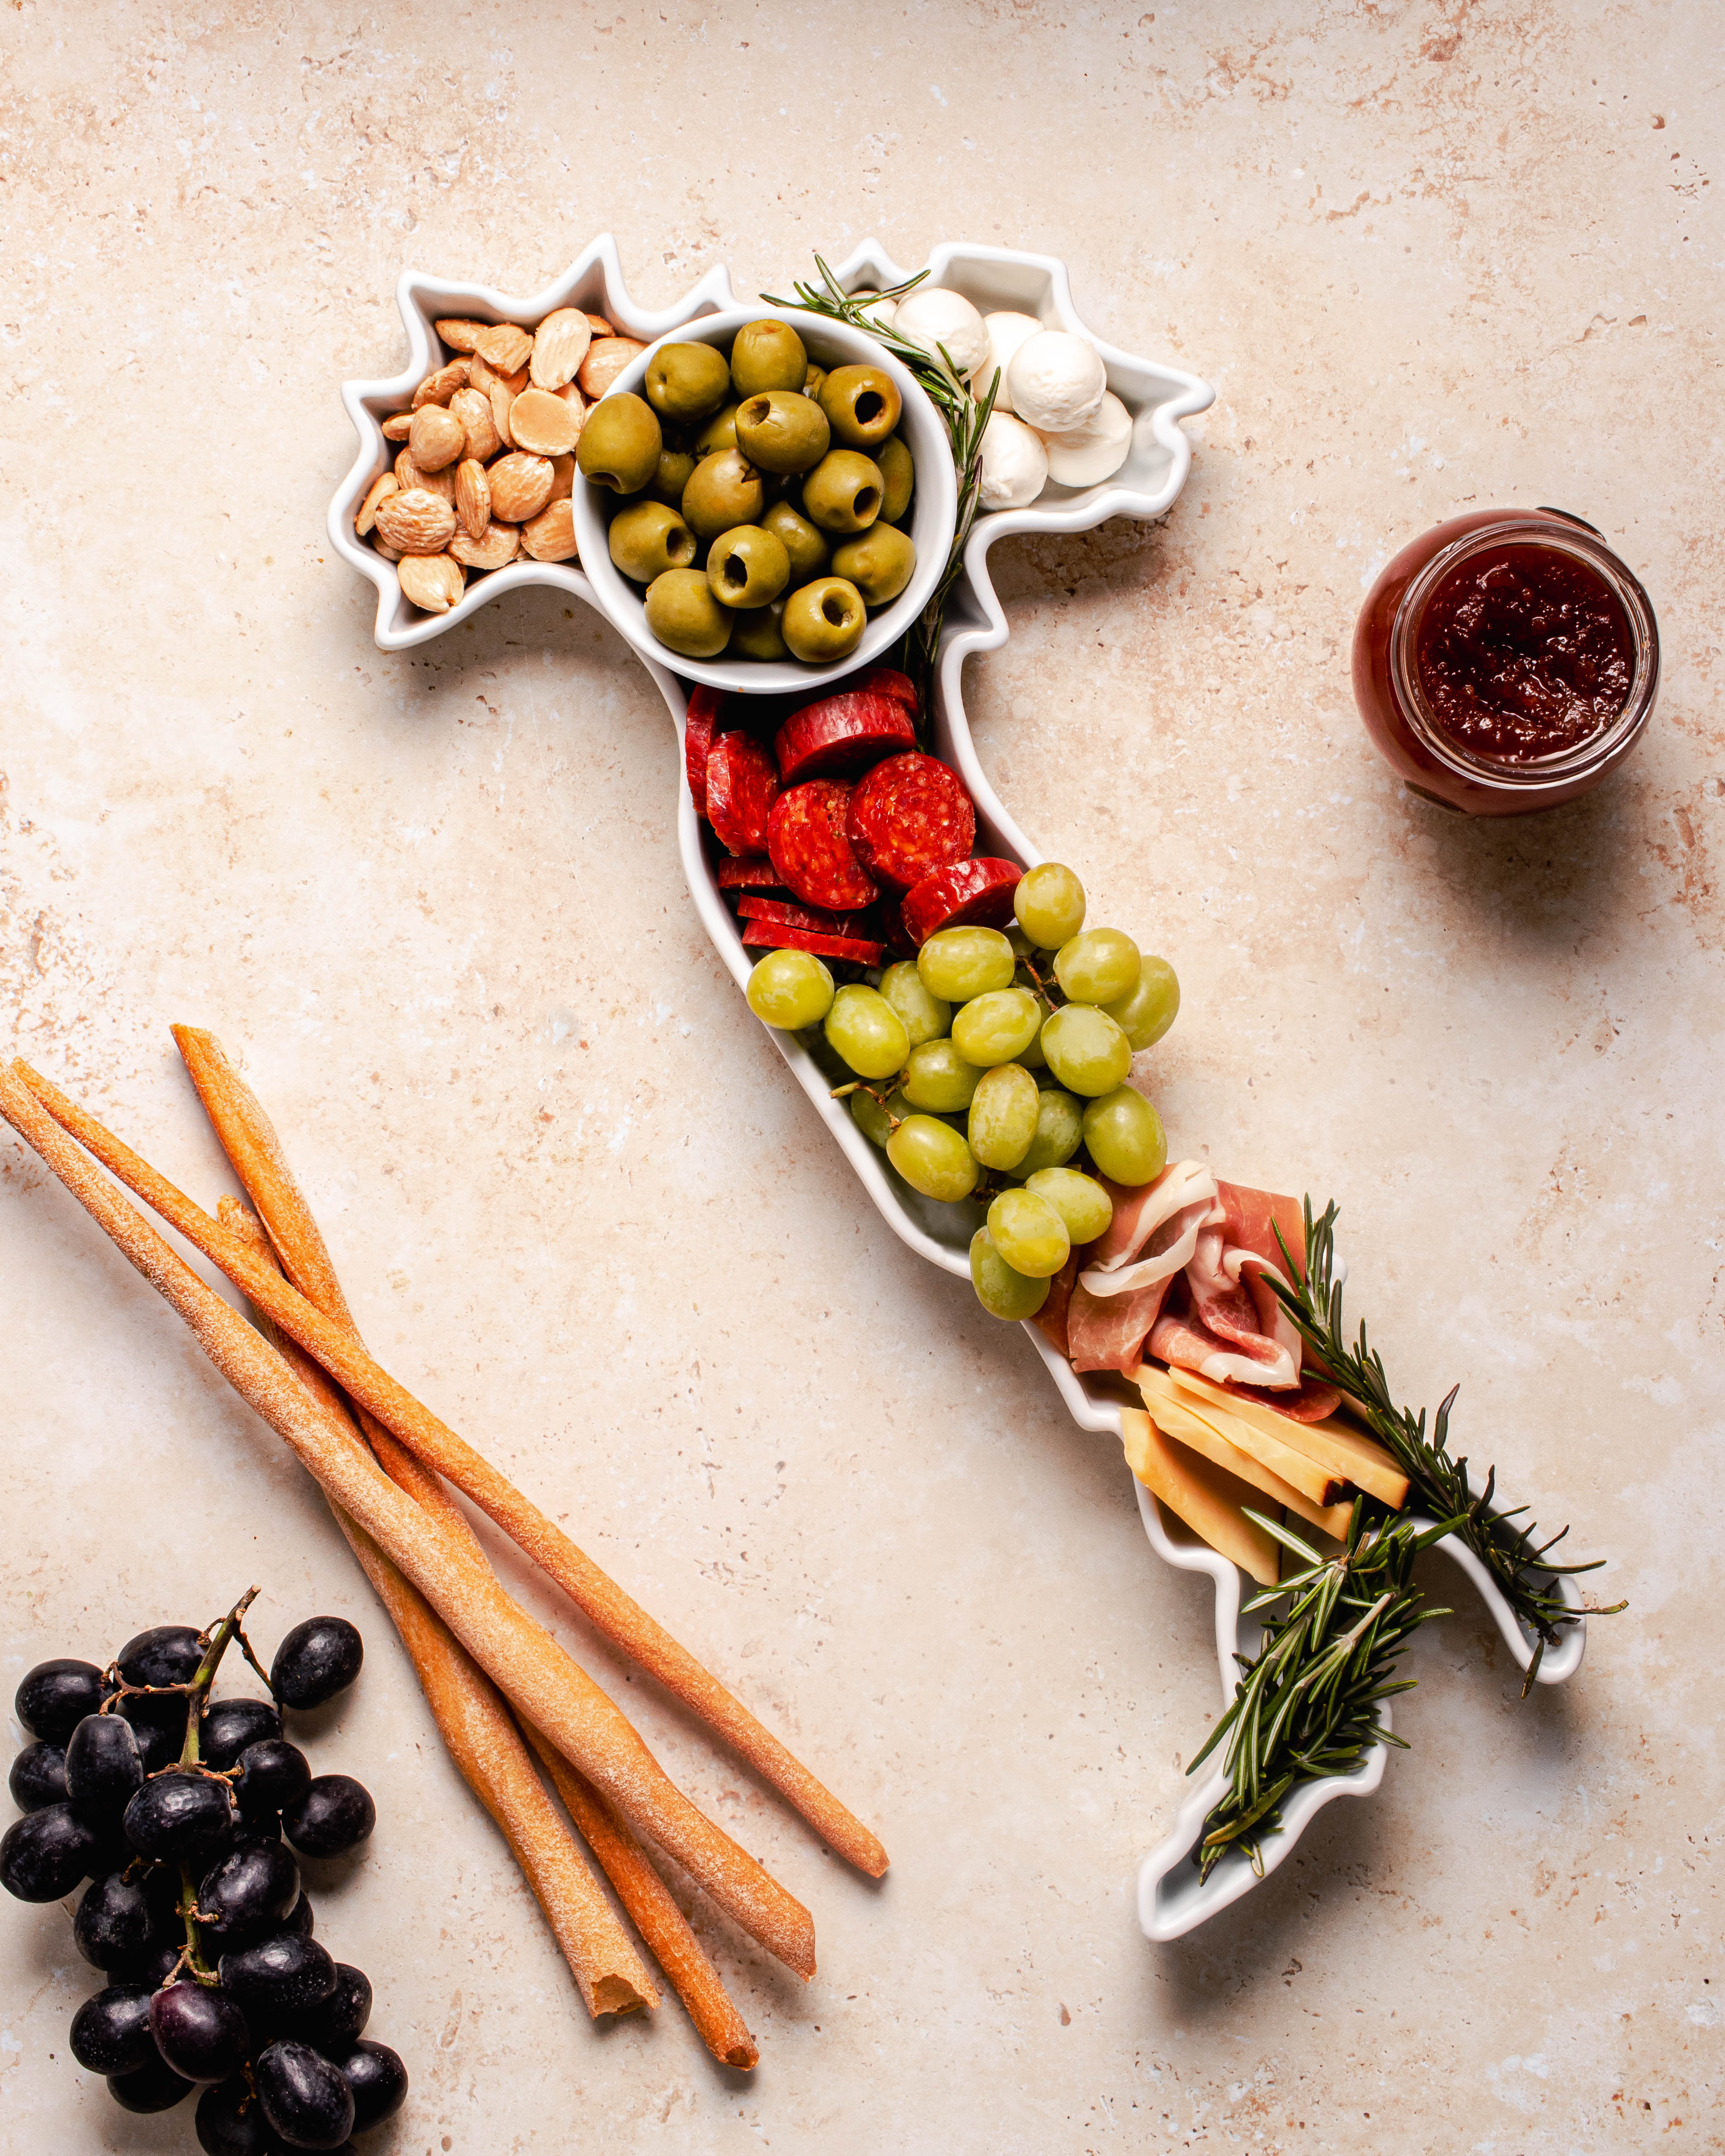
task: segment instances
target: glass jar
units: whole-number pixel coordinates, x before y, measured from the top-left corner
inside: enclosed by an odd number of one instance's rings
[[[1389,563],[1370,592],[1357,624],[1353,653],[1353,687],[1362,718],[1380,753],[1414,792],[1445,808],[1483,816],[1521,814],[1555,807],[1588,792],[1627,757],[1653,708],[1661,671],[1658,633],[1653,610],[1640,584],[1590,525],[1565,512],[1544,507],[1526,511],[1482,511],[1450,520],[1416,539]],[[1468,581],[1514,583],[1524,561],[1526,572],[1579,597],[1616,660],[1623,697],[1542,752],[1537,733],[1502,753],[1466,737],[1472,728],[1455,722],[1456,682],[1432,671],[1438,613]],[[1542,693],[1541,666],[1574,667],[1568,639],[1560,636],[1528,660],[1527,701],[1557,706]]]

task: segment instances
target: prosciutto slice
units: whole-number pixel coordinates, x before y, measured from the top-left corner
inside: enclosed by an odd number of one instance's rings
[[[1203,1164],[1189,1162],[1171,1164],[1152,1184],[1132,1189],[1106,1183],[1116,1209],[1110,1228],[1088,1253],[1088,1260],[1078,1275],[1065,1314],[1068,1354],[1076,1370],[1131,1369],[1141,1360],[1143,1343],[1155,1324],[1169,1286],[1194,1256],[1204,1222],[1218,1208],[1217,1184]]]

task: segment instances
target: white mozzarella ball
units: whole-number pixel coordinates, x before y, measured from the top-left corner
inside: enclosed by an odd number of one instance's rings
[[[1081,427],[1058,434],[1043,434],[1050,477],[1060,485],[1076,487],[1093,485],[1112,476],[1124,463],[1132,446],[1133,424],[1131,414],[1118,398],[1106,392],[1096,410]]]
[[[1106,377],[1099,352],[1086,339],[1062,331],[1045,330],[1025,340],[1013,357],[1007,377],[1014,412],[1040,433],[1064,434],[1081,427],[1096,410],[1106,390]]]
[[[993,410],[1009,413],[1013,412],[1007,372],[1016,351],[1028,338],[1040,332],[1043,326],[1036,317],[1011,311],[996,311],[983,317],[989,340],[989,353],[976,372],[972,387],[978,402],[986,397],[997,370],[1000,377]]]
[[[968,300],[952,290],[918,286],[899,302],[893,325],[897,335],[933,356],[937,345],[943,346],[960,379],[968,377],[988,357],[989,338],[980,313]]]
[[[980,501],[982,508],[989,511],[1028,506],[1039,497],[1049,475],[1048,456],[1040,436],[1020,420],[998,409],[991,413],[983,433],[981,451]]]

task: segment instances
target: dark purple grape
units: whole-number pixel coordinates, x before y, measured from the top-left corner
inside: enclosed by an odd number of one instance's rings
[[[84,2002],[74,2015],[70,2029],[70,2047],[75,2061],[88,2071],[104,2076],[126,2074],[158,2058],[149,2026],[149,1991],[140,1984],[120,1984],[109,1986]]]
[[[244,2076],[241,2075],[206,2089],[199,2097],[194,2121],[198,2143],[207,2156],[277,2156],[282,2146],[264,2118],[261,2104]]]
[[[223,1986],[233,1993],[244,2009],[266,2021],[296,2015],[329,1998],[336,1986],[336,1965],[326,1950],[316,1940],[284,1931],[251,1947],[223,1954],[218,1968]]]
[[[235,1791],[242,1810],[249,1815],[265,1812],[278,1813],[302,1799],[311,1785],[311,1764],[299,1748],[279,1738],[262,1740],[246,1747],[238,1760],[242,1772]]]
[[[279,1845],[282,1840],[280,1815],[273,1812],[262,1812],[251,1815],[241,1815],[234,1830],[233,1839],[234,1847]]]
[[[272,1691],[286,1706],[305,1711],[320,1706],[350,1686],[359,1674],[364,1653],[361,1635],[351,1622],[337,1616],[310,1618],[291,1630],[281,1643],[272,1663],[270,1680]]]
[[[282,1924],[299,1895],[299,1870],[290,1852],[279,1840],[258,1842],[234,1848],[207,1874],[198,1889],[198,1908],[206,1921],[203,1928],[218,1952],[247,1945]]]
[[[126,1968],[140,1960],[161,1928],[157,1912],[142,1880],[129,1880],[124,1872],[113,1872],[94,1881],[84,1892],[73,1922],[74,1942],[80,1955],[92,1965],[107,1971]]]
[[[159,1945],[151,1945],[133,1970],[127,1973],[127,1980],[142,1985],[152,1992],[175,1975],[179,1966],[185,1941],[182,1935],[177,1938],[164,1938]]]
[[[128,1802],[145,1780],[145,1771],[136,1735],[130,1724],[117,1714],[95,1713],[82,1719],[73,1732],[66,1748],[66,1778],[69,1799],[81,1815],[99,1827],[117,1823]]]
[[[369,1836],[376,1825],[376,1807],[368,1792],[354,1779],[340,1774],[314,1778],[305,1796],[293,1805],[283,1807],[283,1831],[289,1842],[304,1856],[330,1857],[345,1854]]]
[[[23,1678],[14,1697],[18,1720],[39,1739],[63,1748],[77,1722],[100,1706],[104,1692],[102,1673],[95,1665],[80,1660],[55,1659],[35,1666]]]
[[[55,1804],[26,1815],[13,1825],[0,1840],[0,1885],[19,1900],[44,1903],[64,1897],[91,1870],[100,1847],[99,1838],[69,1804]]]
[[[134,1636],[121,1650],[116,1662],[121,1676],[127,1684],[155,1686],[190,1683],[202,1662],[203,1650],[198,1630],[191,1626],[169,1625],[152,1627]]]
[[[24,1748],[15,1758],[8,1778],[9,1793],[21,1810],[27,1812],[40,1810],[52,1804],[68,1802],[64,1748],[44,1742],[37,1742]]]
[[[136,2113],[154,2113],[172,2107],[190,2093],[194,2084],[172,2070],[159,2055],[132,2071],[108,2077],[107,2087],[115,2101],[125,2109]]]
[[[268,2123],[295,2148],[334,2151],[346,2142],[354,2126],[355,2096],[341,2069],[308,2046],[283,2039],[268,2046],[258,2056],[254,2070],[258,2091]]]
[[[222,1770],[236,1765],[244,1749],[255,1743],[282,1737],[280,1714],[271,1703],[251,1697],[215,1701],[205,1712],[200,1731],[200,1751],[205,1763]]]
[[[337,2061],[343,2057],[358,2041],[368,2022],[372,2005],[372,1988],[364,1973],[351,1964],[336,1964],[335,1987],[328,1997],[295,2017],[290,2034]]]
[[[340,2062],[354,2097],[353,2133],[362,2132],[389,2118],[400,2108],[408,2091],[408,2079],[403,2062],[391,2048],[373,2041],[359,2042]]]
[[[303,1891],[285,1922],[284,1929],[296,1936],[310,1938],[313,1935],[315,1921],[313,1905]]]
[[[239,2071],[251,2049],[251,2035],[244,2013],[236,2000],[223,1991],[191,1980],[179,1980],[155,1992],[150,2000],[150,2027],[158,2051],[172,2071],[193,2082],[218,2082]]]
[[[198,1865],[209,1863],[223,1849],[235,1822],[227,1784],[194,1771],[170,1771],[149,1779],[131,1800],[124,1813],[124,1831],[133,1847],[146,1856]]]

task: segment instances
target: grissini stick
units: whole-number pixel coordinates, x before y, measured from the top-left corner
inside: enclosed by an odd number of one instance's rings
[[[456,1766],[502,1833],[547,1917],[590,2015],[627,2014],[659,2004],[650,1975],[546,1791],[513,1719],[497,1691],[409,1582],[331,1498],[330,1509],[407,1649],[442,1738]],[[338,1415],[346,1404],[321,1368],[296,1348],[277,1338],[274,1343],[310,1391]],[[261,1222],[232,1199],[223,1198],[218,1209],[223,1224],[266,1251],[270,1249]]]
[[[760,1943],[805,1979],[814,1972],[813,1924],[806,1910],[673,1784],[614,1703],[449,1532],[392,1482],[362,1447],[352,1425],[330,1413],[246,1319],[204,1284],[108,1182],[11,1071],[0,1072],[0,1111],[134,1265],[183,1319],[211,1361],[290,1447],[326,1490],[395,1563],[511,1703],[616,1804],[632,1825],[665,1849]],[[239,1253],[260,1286],[276,1277],[225,1234],[222,1245]]]
[[[213,1262],[286,1333],[328,1370],[347,1394],[418,1458],[454,1482],[572,1598],[601,1631],[705,1720],[789,1800],[835,1851],[873,1877],[882,1876],[889,1862],[882,1844],[726,1687],[502,1476],[395,1380],[336,1324],[59,1088],[18,1060],[13,1072],[58,1123]]]

